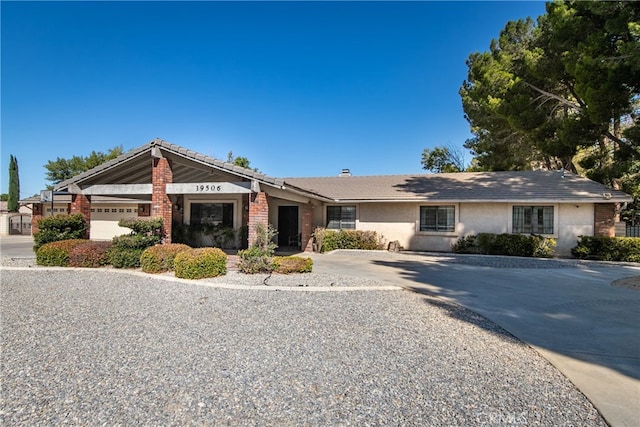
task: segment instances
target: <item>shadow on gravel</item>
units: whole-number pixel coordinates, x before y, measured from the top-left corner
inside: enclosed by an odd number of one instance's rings
[[[424,303],[444,310],[449,317],[465,322],[482,329],[510,343],[522,343],[522,341],[492,321],[477,313],[458,304],[447,301],[440,298],[430,296],[425,294]]]

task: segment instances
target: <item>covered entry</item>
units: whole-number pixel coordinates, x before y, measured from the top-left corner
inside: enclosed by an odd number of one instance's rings
[[[281,247],[293,246],[298,247],[300,246],[299,239],[299,210],[298,206],[278,206],[278,223],[277,227],[278,231],[278,246]]]

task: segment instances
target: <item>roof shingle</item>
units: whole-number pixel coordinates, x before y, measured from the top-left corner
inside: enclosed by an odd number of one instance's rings
[[[507,172],[474,172],[404,175],[362,176],[299,178],[286,178],[284,183],[320,194],[337,201],[438,201],[463,202],[512,201],[568,201],[599,202],[614,201],[619,202],[632,201],[632,198],[623,192],[610,189],[599,183],[571,173],[556,171],[511,171]]]

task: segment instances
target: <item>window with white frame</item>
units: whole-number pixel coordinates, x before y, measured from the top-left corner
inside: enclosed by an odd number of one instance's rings
[[[452,204],[445,206],[420,206],[420,231],[425,232],[433,231],[434,232],[451,232],[455,231],[455,208]]]
[[[327,206],[327,229],[355,229],[356,213],[356,206]]]
[[[512,233],[545,234],[554,234],[554,206],[513,206],[512,229]]]
[[[190,225],[197,226],[207,224],[218,226],[224,226],[233,227],[233,203],[191,203]]]

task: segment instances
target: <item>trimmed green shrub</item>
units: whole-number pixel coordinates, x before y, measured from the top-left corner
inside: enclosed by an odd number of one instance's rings
[[[34,251],[36,251],[42,246],[47,243],[58,241],[77,239],[85,239],[87,232],[87,224],[81,213],[74,214],[63,214],[41,218],[37,222],[38,231],[33,235],[34,241]]]
[[[176,243],[166,244],[149,247],[143,251],[140,257],[140,265],[143,271],[147,273],[158,273],[173,270],[175,256],[180,252],[191,249],[192,248],[184,244]]]
[[[277,256],[273,258],[274,272],[283,274],[298,273],[306,273],[312,271],[313,261],[312,259],[307,257],[292,256],[280,257],[282,256]]]
[[[175,276],[179,278],[194,279],[198,279],[217,276],[226,274],[227,255],[220,248],[199,248],[195,249],[190,249],[179,252],[175,257],[174,262],[174,266]]]
[[[478,235],[472,235],[461,238],[452,246],[452,252],[457,253],[497,255],[531,257],[550,257],[554,254],[554,250],[556,243],[554,239],[536,235],[508,234],[479,233]]]
[[[225,249],[237,249],[239,245],[239,237],[247,227],[237,229],[220,224],[219,225],[207,224],[193,225],[174,222],[172,225],[172,242],[177,243],[182,243],[194,248],[199,247],[217,247]],[[243,238],[246,240],[246,231]]]
[[[38,265],[49,266],[59,266],[64,267],[69,265],[69,254],[74,248],[89,241],[85,239],[72,239],[68,240],[57,241],[44,244],[36,251],[36,262]]]
[[[161,242],[162,238],[162,228],[163,222],[161,218],[141,219],[137,218],[120,220],[118,224],[123,227],[127,227],[133,230],[131,234],[114,237],[112,241],[112,247],[108,253],[109,262],[116,268],[135,268],[140,267],[140,258],[144,250]]]
[[[157,236],[159,243],[162,237],[162,231],[164,223],[162,218],[158,217],[154,217],[152,218],[133,218],[121,219],[118,223],[119,226],[129,228],[132,230],[132,235]]]
[[[580,259],[591,259],[607,261],[640,262],[640,238],[632,237],[616,237],[594,236],[580,236],[576,247],[571,250],[573,256]]]
[[[116,268],[138,268],[140,265],[140,258],[144,249],[134,249],[120,248],[112,246],[107,255],[108,260],[111,265]]]
[[[250,274],[265,273],[269,273],[273,271],[275,267],[273,260],[273,251],[268,249],[264,249],[257,246],[251,246],[249,249],[238,251],[239,260],[238,263],[238,269],[243,273]]]
[[[107,255],[112,245],[111,241],[90,241],[77,246],[72,249],[69,254],[69,266],[76,267],[82,267],[95,268],[104,266],[109,263]]]
[[[325,230],[322,237],[322,243],[320,247],[320,252],[327,252],[338,249],[349,249],[372,250],[381,249],[380,241],[375,231],[351,230],[341,230],[337,231],[329,230]]]
[[[474,254],[478,253],[477,239],[477,235],[469,235],[459,239],[457,242],[452,245],[452,250],[454,253],[465,254]]]

